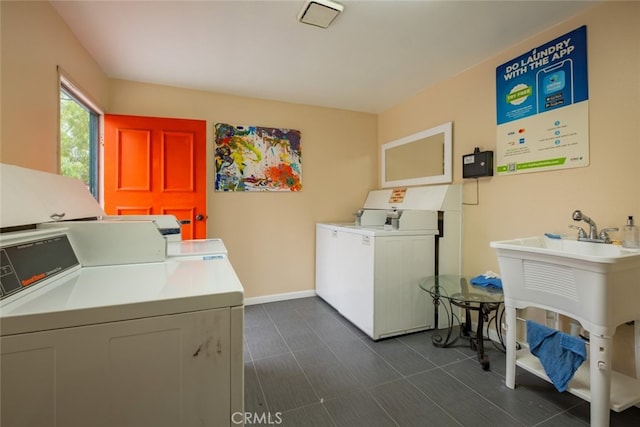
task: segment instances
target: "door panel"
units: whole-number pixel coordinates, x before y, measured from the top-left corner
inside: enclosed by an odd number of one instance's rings
[[[118,129],[116,135],[116,156],[115,160],[116,186],[116,191],[152,191],[151,184],[152,170],[151,163],[153,159],[151,135],[151,130]]]
[[[194,191],[194,178],[196,174],[194,162],[195,141],[193,134],[187,133],[167,132],[162,135],[163,141],[162,161],[164,166],[162,170],[164,174],[162,181],[163,191],[190,192]]]
[[[151,215],[152,210],[152,206],[142,207],[124,207],[122,206],[117,208],[116,216],[117,215]]]
[[[174,119],[115,115],[105,115],[104,179],[105,197],[105,212],[112,215],[143,214],[174,214],[182,223],[182,239],[196,239],[206,238],[206,122],[199,120]]]

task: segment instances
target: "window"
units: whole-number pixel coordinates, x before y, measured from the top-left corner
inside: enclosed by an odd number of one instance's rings
[[[98,200],[98,178],[99,170],[98,165],[100,113],[87,99],[69,80],[60,76],[60,104],[59,108],[60,126],[60,173],[65,176],[77,178],[83,181],[94,197]]]

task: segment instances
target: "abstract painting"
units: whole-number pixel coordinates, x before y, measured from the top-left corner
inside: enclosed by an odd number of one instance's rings
[[[301,133],[297,130],[260,127],[256,126],[243,126],[217,123],[214,130],[215,134],[215,164],[216,172],[215,187],[216,191],[298,191],[302,190],[301,171]]]

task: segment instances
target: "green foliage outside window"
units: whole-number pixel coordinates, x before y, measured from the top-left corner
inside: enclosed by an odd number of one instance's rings
[[[88,186],[90,185],[91,166],[90,139],[90,113],[83,105],[78,102],[62,89],[60,95],[60,121],[61,153],[60,158],[62,175],[77,178],[81,180]]]

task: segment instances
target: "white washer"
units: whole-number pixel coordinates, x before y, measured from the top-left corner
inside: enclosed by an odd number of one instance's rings
[[[432,299],[418,287],[419,279],[436,274],[461,274],[461,185],[445,185],[394,189],[373,190],[369,193],[362,209],[357,212],[355,224],[316,223],[316,293],[374,340],[426,329],[444,327],[446,317],[442,305],[436,313]]]
[[[81,268],[70,245],[59,243],[67,239],[65,231],[57,229],[2,235],[2,285],[9,289],[0,303],[0,376],[2,383],[0,424],[10,426],[34,425],[41,426],[178,426],[207,425],[223,426],[232,425],[232,413],[243,411],[243,288],[227,257],[220,256],[202,261],[193,259],[177,262],[174,257],[162,262]],[[24,286],[25,290],[15,290],[14,283]],[[55,241],[51,250],[48,254],[45,247]]]
[[[316,293],[350,321],[374,340],[421,330],[434,328],[434,308],[427,296],[417,285],[420,279],[434,274],[435,246],[434,242],[437,229],[423,230],[386,230],[382,227],[363,227],[351,225],[327,224],[316,224]]]

